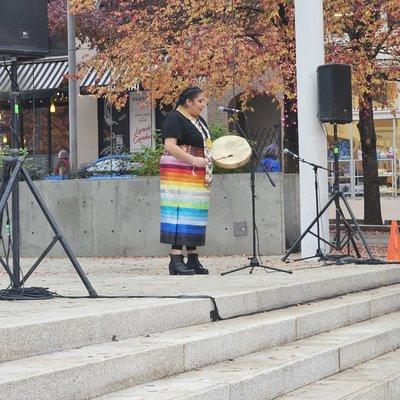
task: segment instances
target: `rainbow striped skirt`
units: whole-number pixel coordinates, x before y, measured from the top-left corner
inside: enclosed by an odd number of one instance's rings
[[[161,216],[160,239],[161,243],[165,243],[173,245],[201,246],[205,244],[207,218],[208,220],[209,196],[210,190],[204,186],[205,172],[205,168],[194,168],[189,164],[178,160],[174,157],[170,155],[163,155],[160,160],[160,181],[161,203]]]

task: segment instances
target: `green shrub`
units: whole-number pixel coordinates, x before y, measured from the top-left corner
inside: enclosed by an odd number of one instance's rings
[[[75,173],[70,173],[69,175],[69,179],[84,179],[93,176],[93,173],[88,171],[88,169],[90,165],[89,163],[84,163],[80,165]]]
[[[42,180],[47,174],[47,172],[45,168],[40,164],[36,162],[34,158],[30,157],[26,157],[23,165],[28,172],[32,180]]]
[[[25,157],[23,165],[33,180],[40,180],[44,178],[46,174],[45,169],[41,165],[36,162],[34,158],[28,156],[30,151],[26,148],[20,148],[18,151],[18,156]],[[11,150],[9,145],[5,145],[0,151],[0,173],[2,172],[3,164],[3,158],[11,155]]]
[[[143,146],[139,152],[132,153],[132,160],[136,165],[132,171],[135,175],[144,176],[152,176],[159,175],[159,161],[164,151],[164,146],[159,144],[154,147],[148,146]]]
[[[230,134],[228,129],[222,124],[221,123],[217,123],[215,124],[210,126],[209,129],[211,137],[211,138],[213,141],[223,136],[229,135]]]

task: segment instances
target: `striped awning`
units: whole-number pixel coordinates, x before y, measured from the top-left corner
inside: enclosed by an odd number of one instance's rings
[[[84,78],[80,86],[80,90],[81,94],[88,94],[88,88],[93,87],[103,86],[107,86],[110,82],[111,75],[111,71],[109,70],[105,71],[103,74],[99,74],[93,67],[89,72]]]
[[[89,88],[103,87],[109,85],[111,81],[111,74],[112,74],[111,70],[106,70],[102,73],[100,73],[93,68],[89,72],[84,78],[80,86],[80,94],[91,94]],[[130,90],[135,91],[140,90],[140,84],[136,83],[137,84],[133,84]]]
[[[60,85],[68,71],[68,60],[58,60],[56,61],[48,61],[29,63],[25,63],[18,65],[18,77],[17,81],[19,86],[19,91],[33,91],[40,90],[57,89]],[[0,63],[0,92],[11,92],[11,85],[9,73],[11,67],[2,65]]]

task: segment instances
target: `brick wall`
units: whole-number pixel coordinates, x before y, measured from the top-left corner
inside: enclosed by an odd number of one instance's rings
[[[208,110],[208,125],[211,126],[217,123],[222,123],[228,129],[228,114],[222,112],[217,109],[221,106],[228,107],[230,102],[234,97],[234,94],[232,90],[228,90],[224,95],[217,99],[212,97],[209,99]]]

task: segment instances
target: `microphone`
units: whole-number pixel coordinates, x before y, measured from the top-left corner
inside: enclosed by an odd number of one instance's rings
[[[285,148],[283,151],[284,153],[289,155],[293,157],[294,158],[298,158],[300,157],[296,154],[290,151],[289,149]]]
[[[231,108],[221,106],[217,108],[222,112],[234,113],[238,113],[242,112],[242,110]]]

